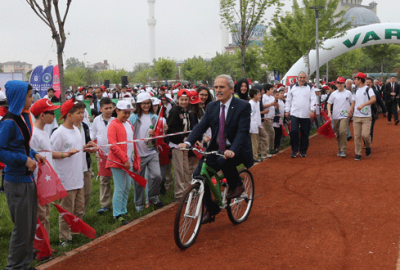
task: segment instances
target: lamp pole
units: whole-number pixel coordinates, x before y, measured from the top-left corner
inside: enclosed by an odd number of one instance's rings
[[[320,77],[319,70],[319,10],[323,9],[325,7],[323,6],[312,6],[308,8],[311,9],[313,9],[315,11],[316,23],[316,87],[319,88],[319,81]]]
[[[84,55],[84,67],[86,67],[85,56],[86,58],[87,53],[82,54]]]

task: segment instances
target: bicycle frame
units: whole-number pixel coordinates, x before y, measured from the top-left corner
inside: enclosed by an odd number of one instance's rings
[[[221,194],[221,182],[224,177],[223,173],[222,175],[218,175],[217,172],[206,164],[206,157],[203,162],[200,175],[205,177],[206,178],[206,182],[218,203],[220,207],[223,207],[223,204]],[[211,178],[211,176],[215,176],[216,182],[216,186],[212,183]],[[212,173],[210,177],[209,173]]]

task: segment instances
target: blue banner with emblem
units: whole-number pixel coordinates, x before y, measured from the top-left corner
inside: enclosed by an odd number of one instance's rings
[[[32,72],[31,74],[29,83],[32,85],[33,89],[34,90],[38,90],[40,94],[40,92],[41,84],[42,82],[43,66],[37,66]],[[40,95],[41,97],[45,96],[41,94]]]
[[[42,97],[46,95],[48,89],[53,87],[53,66],[51,65],[44,69],[42,76],[42,81],[40,89],[40,96]]]

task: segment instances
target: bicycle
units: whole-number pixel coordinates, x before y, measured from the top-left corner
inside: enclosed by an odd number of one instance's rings
[[[217,172],[206,164],[207,156],[211,155],[224,156],[217,151],[207,152],[199,150],[195,148],[179,149],[182,150],[196,150],[204,156],[204,162],[203,162],[200,175],[193,178],[191,184],[184,192],[179,204],[174,223],[174,237],[176,245],[182,250],[186,249],[194,243],[199,233],[204,209],[203,200],[205,184],[209,187],[216,201],[221,209],[226,209],[230,220],[234,224],[239,224],[245,221],[249,215],[253,204],[254,194],[254,182],[253,177],[250,171],[244,168],[239,170],[239,174],[242,179],[245,190],[239,198],[227,199],[228,185],[223,175],[218,175]],[[214,184],[211,177],[215,177],[215,184]]]

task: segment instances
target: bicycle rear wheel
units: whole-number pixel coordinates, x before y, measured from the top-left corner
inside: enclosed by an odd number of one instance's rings
[[[183,250],[191,246],[195,241],[200,230],[202,217],[203,213],[203,203],[199,191],[200,187],[200,183],[195,183],[188,187],[185,191],[180,201],[176,215],[174,225],[174,236],[175,242],[180,249]],[[197,215],[198,206],[200,208]]]
[[[228,199],[227,202],[228,207],[227,208],[228,216],[231,222],[235,224],[239,224],[245,221],[248,217],[250,213],[253,204],[254,194],[254,182],[253,177],[250,171],[246,169],[239,170],[240,177],[243,178],[243,183],[245,190],[241,196],[237,198],[232,199]]]

